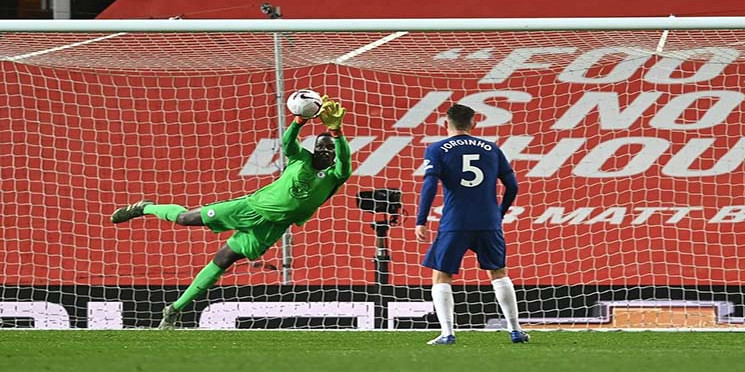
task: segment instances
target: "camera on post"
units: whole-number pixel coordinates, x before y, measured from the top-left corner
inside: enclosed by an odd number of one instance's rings
[[[397,189],[382,188],[384,189],[379,189],[360,191],[357,196],[357,207],[364,211],[375,213],[383,213],[387,216],[383,219],[374,221],[371,226],[374,230],[376,234],[376,250],[375,261],[376,283],[380,285],[385,285],[389,284],[389,263],[391,259],[388,248],[387,236],[390,226],[398,225],[398,220],[402,206],[401,197],[401,191]]]
[[[362,191],[358,193],[357,201],[357,205],[361,210],[377,213],[386,213],[394,215],[398,215],[402,205],[401,200],[401,191],[397,189],[377,189],[370,191]]]
[[[282,17],[279,6],[274,6],[269,3],[262,3],[260,7],[261,12],[266,15],[271,19],[277,19]]]

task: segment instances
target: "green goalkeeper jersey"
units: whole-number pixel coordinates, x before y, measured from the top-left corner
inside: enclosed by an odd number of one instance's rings
[[[279,223],[294,223],[298,225],[305,223],[324,202],[329,199],[344,182],[350,177],[352,172],[351,161],[351,153],[348,142],[343,136],[335,137],[335,164],[323,170],[318,170],[312,167],[312,153],[302,147],[297,139],[301,126],[294,121],[283,135],[282,143],[285,154],[289,161],[281,177],[272,183],[258,190],[247,198],[249,205],[259,214],[271,221]]]

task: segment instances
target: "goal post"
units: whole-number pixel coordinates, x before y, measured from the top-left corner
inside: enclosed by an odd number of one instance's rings
[[[745,65],[745,17],[656,17],[648,18],[277,20],[4,20],[0,25],[0,139],[2,150],[2,237],[0,244],[0,318],[3,327],[120,329],[156,326],[163,306],[174,301],[230,235],[183,227],[148,217],[113,226],[108,219],[115,208],[145,198],[189,208],[243,196],[275,180],[284,166],[280,146],[283,95],[307,87],[337,98],[349,109],[344,130],[353,154],[354,175],[304,226],[292,226],[287,249],[273,247],[258,261],[236,263],[205,296],[186,308],[182,324],[188,328],[417,329],[438,328],[429,293],[431,272],[420,265],[428,245],[416,241],[413,231],[425,146],[446,136],[442,125],[447,107],[459,102],[477,111],[475,135],[495,141],[510,159],[521,188],[515,204],[504,219],[508,272],[516,286],[521,320],[528,329],[745,329],[745,95],[741,88]],[[502,329],[504,324],[488,281],[469,252],[454,285],[458,329]],[[324,126],[314,120],[302,128],[300,141],[309,149]],[[430,228],[435,231],[443,203],[439,195],[430,216]],[[282,269],[291,262],[292,275]]]

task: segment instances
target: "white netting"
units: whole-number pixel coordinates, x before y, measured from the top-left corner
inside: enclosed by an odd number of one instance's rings
[[[345,130],[353,152],[354,177],[304,227],[292,227],[292,271],[283,272],[281,247],[275,246],[258,262],[236,264],[206,297],[187,307],[185,326],[222,327],[436,327],[428,295],[430,271],[419,266],[427,245],[414,241],[413,218],[400,217],[402,224],[389,227],[387,244],[391,257],[387,285],[377,286],[375,221],[385,221],[391,216],[361,211],[357,204],[357,193],[385,188],[402,190],[403,213],[415,214],[424,147],[446,134],[441,125],[446,108],[457,102],[476,108],[479,124],[474,134],[496,140],[512,161],[521,187],[515,206],[505,220],[509,273],[518,289],[522,319],[543,327],[733,327],[743,325],[745,266],[745,134],[742,85],[745,67],[744,31],[698,31],[554,32],[324,33],[282,33],[285,93],[308,87],[338,99],[350,109]],[[230,235],[213,235],[205,229],[180,227],[150,217],[115,226],[108,221],[114,208],[145,198],[192,207],[245,195],[275,179],[280,174],[273,35],[258,33],[90,34],[0,33],[0,112],[2,155],[1,316],[6,326],[59,326],[69,320],[71,327],[150,327],[158,322],[162,307],[176,298]],[[462,328],[500,327],[498,309],[486,277],[469,254],[456,281],[457,323]],[[304,127],[300,137],[311,138],[325,129],[319,122]]]

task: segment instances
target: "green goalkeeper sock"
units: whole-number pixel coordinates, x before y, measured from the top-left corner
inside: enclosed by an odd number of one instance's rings
[[[214,284],[225,271],[219,267],[212,261],[200,271],[192,283],[180,297],[174,302],[173,307],[179,311],[185,307],[186,305],[205,292]]]
[[[173,204],[165,204],[163,205],[149,205],[145,206],[143,212],[146,214],[151,214],[155,215],[160,218],[168,221],[175,222],[180,214],[187,211],[187,209],[179,205]]]

